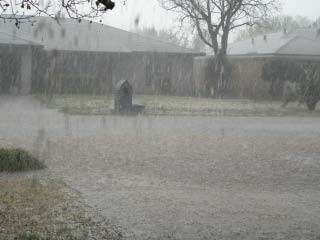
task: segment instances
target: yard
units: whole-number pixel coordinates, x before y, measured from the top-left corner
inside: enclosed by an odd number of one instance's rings
[[[281,101],[259,101],[235,99],[214,99],[190,97],[160,96],[162,95],[136,95],[134,98],[134,103],[142,104],[146,106],[146,111],[144,112],[148,115],[169,115],[192,116],[320,116],[320,111],[319,106],[315,112],[308,111],[306,107],[295,102],[290,103],[286,108],[281,108]],[[113,96],[102,96],[58,95],[54,95],[50,100],[43,95],[42,95],[37,97],[39,98],[51,108],[57,108],[66,113],[75,114],[98,115],[110,115],[114,105],[113,102]]]
[[[19,240],[66,239],[74,240],[97,239],[110,239],[112,240],[121,239],[119,233],[109,225],[104,219],[93,213],[92,209],[85,204],[80,198],[79,193],[66,186],[63,182],[46,178],[30,178],[26,179],[0,181],[0,239],[12,240],[15,239]]]

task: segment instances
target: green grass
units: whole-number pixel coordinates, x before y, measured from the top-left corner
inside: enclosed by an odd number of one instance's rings
[[[24,233],[20,234],[17,238],[19,240],[41,240],[41,237],[36,233]]]
[[[45,164],[34,157],[27,151],[19,148],[8,149],[6,148],[0,148],[0,172],[15,172],[33,170],[37,170],[45,168]]]
[[[235,99],[215,99],[207,98],[185,97],[170,96],[148,95],[135,95],[133,102],[136,103],[145,105],[145,115],[172,115],[195,116],[320,116],[320,112],[319,105],[315,112],[308,111],[305,105],[300,105],[296,102],[289,103],[286,108],[281,108],[281,101],[259,101]],[[113,96],[99,96],[77,95],[54,95],[50,101],[43,96],[38,97],[49,106],[47,107],[58,109],[64,113],[73,114],[104,115],[112,114],[113,102]]]
[[[0,181],[0,239],[35,240],[59,240],[63,239],[72,240],[79,240],[92,239],[92,235],[97,236],[98,239],[113,239],[117,240],[121,239],[120,235],[111,228],[106,222],[100,226],[96,221],[94,216],[89,213],[86,205],[81,201],[79,193],[70,188],[63,182],[59,180],[32,178],[34,179],[14,180]],[[100,234],[96,235],[98,230]]]

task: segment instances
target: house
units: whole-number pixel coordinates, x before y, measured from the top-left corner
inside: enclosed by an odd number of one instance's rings
[[[228,59],[232,66],[231,82],[228,89],[226,96],[232,98],[266,99],[274,97],[280,98],[282,93],[281,84],[276,95],[271,97],[270,92],[271,83],[263,80],[262,77],[263,68],[265,64],[273,60],[304,61],[302,62],[320,61],[320,29],[308,28],[306,29],[299,29],[293,32],[289,33],[285,31],[262,35],[253,38],[231,43],[228,48]],[[194,79],[196,79],[195,85],[196,89],[195,91],[197,95],[201,95],[205,94],[204,83],[211,77],[209,69],[213,68],[214,55],[209,55],[205,57],[196,57],[194,65]],[[281,79],[281,83],[288,79]]]
[[[2,94],[28,94],[31,90],[31,86],[32,74],[31,70],[32,60],[32,56],[37,50],[42,49],[42,45],[36,43],[7,33],[0,30],[0,92]]]
[[[35,93],[42,92],[76,94],[110,94],[117,81],[124,79],[128,80],[133,86],[135,93],[150,93],[182,95],[190,95],[194,94],[194,88],[192,76],[193,57],[202,55],[199,52],[157,39],[136,34],[101,24],[84,20],[80,21],[73,19],[63,18],[55,19],[44,17],[35,17],[33,25],[29,23],[21,24],[19,30],[12,21],[0,21],[0,28],[13,39],[25,39],[42,47],[42,51],[33,52],[31,64],[31,92]]]

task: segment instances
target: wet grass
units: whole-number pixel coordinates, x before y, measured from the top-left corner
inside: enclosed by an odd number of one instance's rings
[[[0,182],[0,239],[36,240],[49,239],[68,239],[72,240],[97,239],[120,239],[119,235],[112,236],[110,230],[106,224],[99,223],[91,216],[86,213],[86,209],[82,203],[78,202],[79,194],[68,187],[61,181],[40,179],[31,179],[27,180],[17,180]]]
[[[258,101],[238,99],[217,99],[188,97],[166,96],[152,95],[136,95],[134,98],[134,103],[146,105],[145,114],[150,115],[171,115],[194,116],[320,116],[320,110],[319,105],[315,112],[308,111],[306,107],[296,102],[289,103],[286,108],[281,108],[281,101]],[[38,97],[50,108],[55,108],[60,110],[65,113],[72,114],[105,115],[112,114],[113,102],[113,97],[111,96],[55,95],[49,100],[43,96]]]
[[[34,233],[24,233],[20,234],[17,238],[19,240],[41,240],[41,238],[38,234]]]
[[[47,166],[41,161],[32,156],[32,154],[25,150],[20,148],[6,149],[8,148],[0,148],[0,172],[15,172],[32,170],[36,170],[43,169]]]

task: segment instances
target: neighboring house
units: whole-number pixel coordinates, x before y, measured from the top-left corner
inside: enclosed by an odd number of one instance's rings
[[[41,45],[31,41],[15,36],[13,36],[5,32],[0,31],[0,94],[26,94],[30,93],[31,89],[31,81],[32,77],[31,66],[34,59],[32,58],[33,54],[42,49]]]
[[[263,67],[266,62],[276,59],[285,59],[297,61],[320,61],[320,29],[300,29],[291,33],[280,32],[264,35],[230,44],[228,48],[228,58],[232,65],[232,72],[231,83],[226,97],[239,98],[249,98],[253,99],[264,98],[271,98],[269,91],[270,87],[270,82],[263,81],[261,76]],[[195,58],[194,68],[196,91],[197,95],[201,95],[205,92],[204,83],[211,77],[209,69],[213,67],[213,63],[214,55],[203,57],[199,57]]]
[[[112,92],[112,88],[120,79],[127,79],[133,86],[135,93],[152,93],[182,95],[193,95],[194,89],[192,75],[193,57],[202,55],[198,52],[154,38],[143,36],[108,26],[84,20],[80,22],[73,19],[62,19],[56,20],[45,17],[35,17],[35,24],[24,23],[17,29],[13,21],[0,22],[0,28],[13,38],[25,39],[43,45],[43,51],[32,56],[38,61],[32,62],[32,92],[64,93],[107,94]]]

